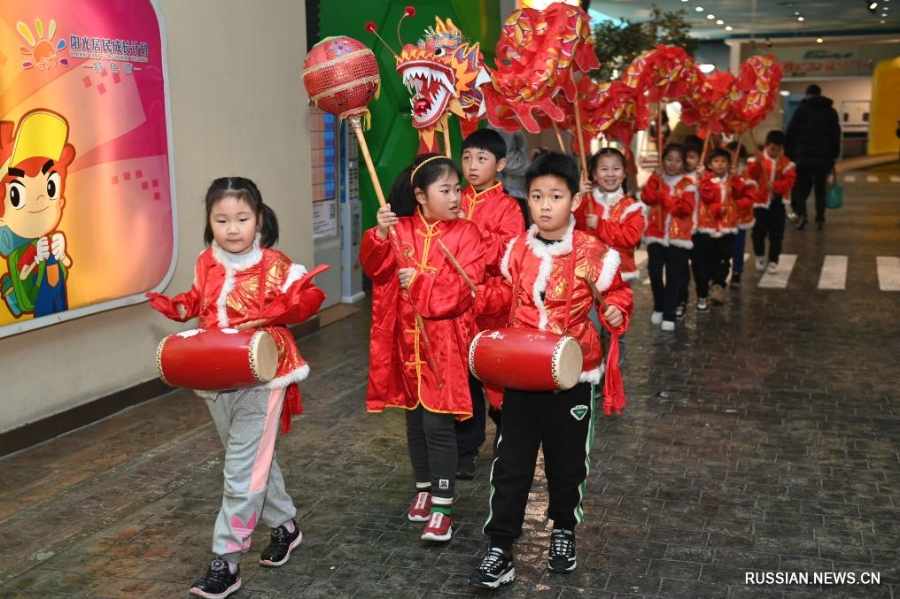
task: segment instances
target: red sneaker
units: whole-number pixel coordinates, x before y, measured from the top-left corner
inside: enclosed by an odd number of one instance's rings
[[[418,493],[413,503],[410,507],[408,513],[408,520],[416,522],[425,522],[429,521],[432,503],[430,492],[423,492]]]
[[[428,523],[424,529],[421,538],[422,540],[439,541],[447,541],[451,539],[452,533],[451,517],[439,512],[432,512]]]

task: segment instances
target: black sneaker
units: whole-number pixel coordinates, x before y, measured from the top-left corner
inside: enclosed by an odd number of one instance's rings
[[[469,585],[477,587],[491,589],[497,588],[502,584],[506,584],[514,581],[515,573],[512,557],[504,554],[503,550],[498,547],[491,547],[486,554],[478,567],[469,578]]]
[[[577,564],[575,536],[573,531],[558,529],[554,529],[551,534],[548,567],[550,571],[558,573],[569,572],[575,569]]]
[[[469,454],[462,456],[462,455],[458,457],[458,464],[456,474],[456,479],[470,480],[475,478],[478,454]]]
[[[733,273],[729,284],[730,288],[735,289],[740,288],[741,284],[741,273]]]
[[[229,569],[228,563],[224,560],[218,558],[212,561],[205,575],[193,584],[189,594],[207,599],[224,599],[241,588],[241,580],[239,566],[233,574]]]
[[[292,550],[300,544],[302,540],[302,535],[296,521],[292,520],[294,527],[294,531],[290,534],[283,525],[271,530],[271,542],[261,553],[260,559],[259,563],[263,566],[272,567],[277,567],[282,565],[288,561]]]

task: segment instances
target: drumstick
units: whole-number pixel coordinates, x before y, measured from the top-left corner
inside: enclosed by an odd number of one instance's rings
[[[476,287],[470,278],[463,269],[457,260],[443,242],[442,240],[438,239],[437,242],[448,259],[459,273],[470,288],[473,296],[474,297],[477,293]]]
[[[603,300],[600,292],[597,288],[594,282],[589,278],[585,277],[585,280],[588,284],[591,290],[592,294],[599,303],[601,310],[605,311],[609,307],[607,303]]]

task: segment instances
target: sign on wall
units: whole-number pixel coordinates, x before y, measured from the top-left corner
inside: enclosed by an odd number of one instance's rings
[[[0,6],[0,293],[0,337],[140,301],[145,291],[163,286],[171,276],[175,259],[175,228],[169,121],[162,20],[155,0],[4,0]]]

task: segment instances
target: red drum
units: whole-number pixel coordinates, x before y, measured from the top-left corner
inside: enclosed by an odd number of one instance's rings
[[[221,390],[242,388],[268,382],[274,378],[278,361],[278,349],[273,337],[267,331],[256,329],[195,329],[167,336],[160,342],[157,352],[157,364],[160,378],[170,386],[183,387],[199,390]]]
[[[469,351],[469,369],[481,381],[501,387],[529,391],[568,390],[577,384],[582,370],[582,351],[576,339],[570,336],[529,328],[506,328],[480,332],[472,341]]]

